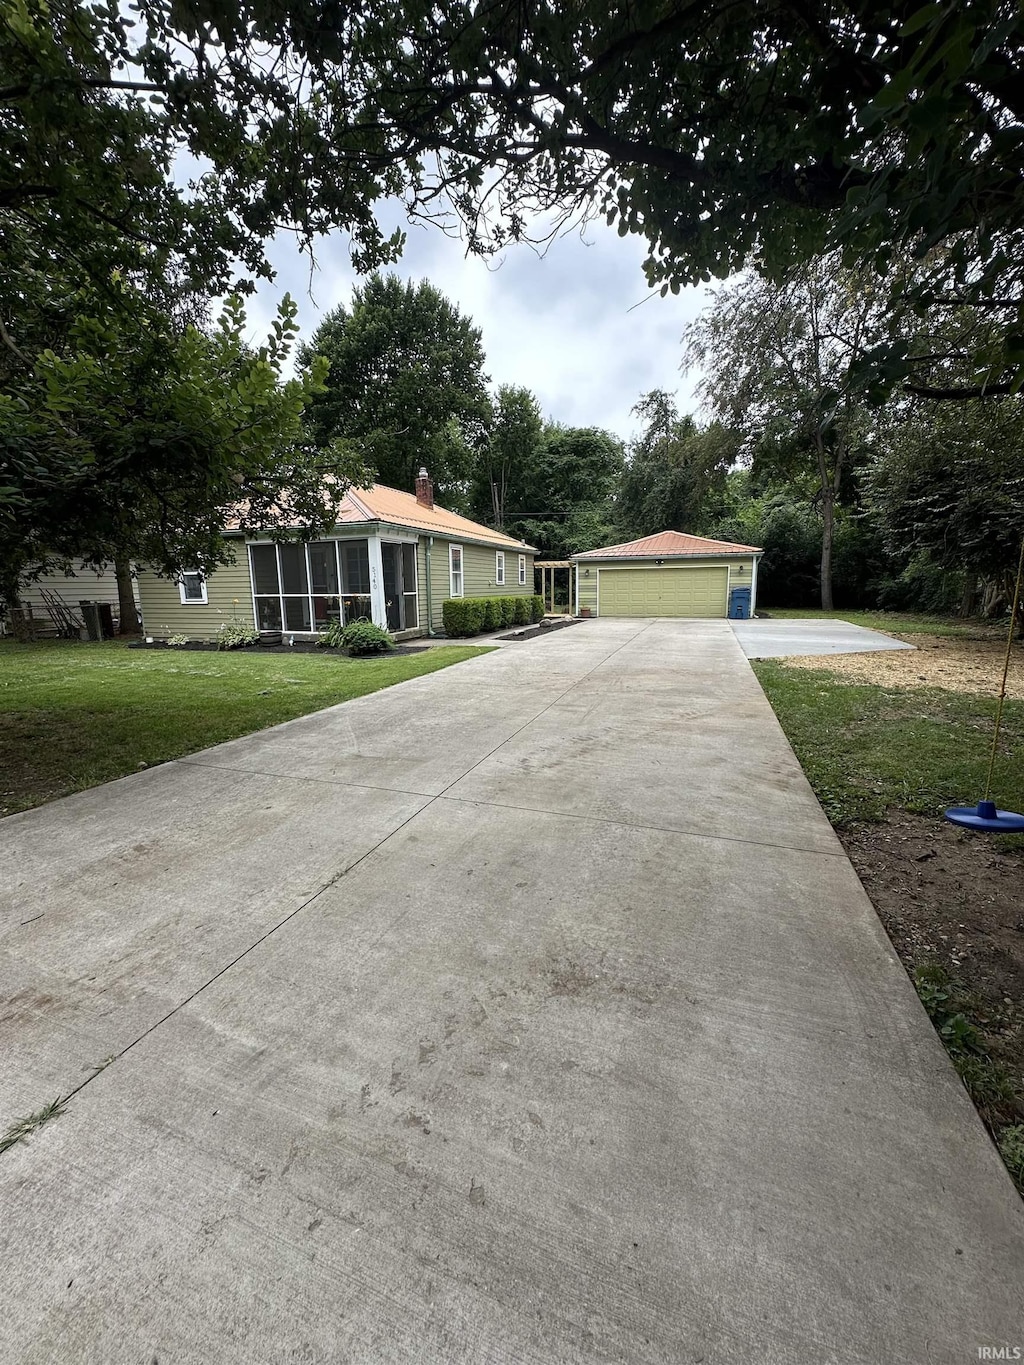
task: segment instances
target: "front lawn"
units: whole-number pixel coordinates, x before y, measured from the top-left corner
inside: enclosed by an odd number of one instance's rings
[[[30,644],[0,642],[0,815],[7,815],[132,772],[472,658],[487,651],[470,646],[436,647],[416,654],[358,660],[330,656],[227,652],[215,653],[137,650],[119,642],[89,643],[50,641]]]

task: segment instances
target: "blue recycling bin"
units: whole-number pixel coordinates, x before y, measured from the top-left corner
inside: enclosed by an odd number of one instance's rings
[[[751,587],[732,587],[729,596],[729,619],[749,620],[751,601]]]

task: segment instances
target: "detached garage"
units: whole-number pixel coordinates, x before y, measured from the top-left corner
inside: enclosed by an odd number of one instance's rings
[[[756,604],[757,566],[762,553],[760,548],[704,538],[668,530],[635,541],[580,553],[572,557],[577,614],[613,617],[745,617],[753,615]]]

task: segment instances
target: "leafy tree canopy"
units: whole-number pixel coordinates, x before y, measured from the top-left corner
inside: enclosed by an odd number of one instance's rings
[[[793,271],[779,284],[751,276],[718,291],[712,304],[687,332],[685,363],[703,368],[702,392],[717,416],[742,434],[744,453],[753,459],[755,467],[793,478],[805,471],[813,477],[821,523],[821,606],[831,608],[831,559],[834,516],[845,476],[858,456],[872,418],[878,385],[863,360],[887,327],[872,277],[842,268],[837,258],[823,257]]]
[[[538,452],[543,430],[543,420],[535,395],[524,386],[500,385],[495,398],[489,435],[480,452],[474,473],[470,509],[474,517],[491,523],[499,529],[504,529],[506,508],[526,507],[530,500],[530,482],[538,463]]]
[[[244,530],[284,534],[296,520],[315,533],[335,525],[337,506],[349,479],[362,479],[366,471],[342,444],[321,448],[310,443],[302,424],[303,406],[322,383],[325,361],[288,380],[281,377],[296,331],[294,302],[285,298],[266,344],[255,351],[244,344],[245,316],[238,298],[229,299],[218,325],[209,335],[190,325],[180,329],[145,307],[144,299],[127,300],[104,316],[92,297],[68,328],[60,349],[44,349],[0,396],[0,577],[6,596],[15,596],[19,578],[57,559],[81,558],[101,566],[129,555],[168,575],[225,562],[230,552],[222,530],[230,517]]]
[[[719,422],[701,430],[691,416],[680,416],[672,396],[662,391],[653,391],[643,396],[633,411],[644,423],[641,433],[631,445],[616,501],[616,517],[622,536],[635,539],[667,529],[696,533],[718,508],[727,473],[739,456],[739,437]]]
[[[457,506],[464,502],[475,459],[491,417],[480,331],[430,282],[404,283],[395,275],[374,275],[354,290],[351,307],[341,306],[326,315],[308,344],[299,347],[300,362],[311,365],[319,355],[327,360],[323,391],[312,397],[306,417],[311,437],[319,445],[341,436],[355,443],[382,483],[412,491],[419,466],[426,465],[433,478],[438,499]]]
[[[1014,572],[1024,530],[1024,399],[1014,396],[995,403],[974,403],[953,407],[915,402],[892,414],[879,431],[876,454],[865,475],[868,504],[879,525],[886,547],[895,558],[909,553],[948,570],[965,570],[992,581],[1004,581]]]
[[[597,428],[572,428],[549,422],[545,427],[531,467],[517,489],[524,505],[507,507],[507,530],[537,547],[545,558],[558,558],[614,540],[614,501],[624,464],[623,442],[610,433]]]
[[[894,253],[909,251],[931,264],[913,283],[920,306],[975,303],[1001,318],[1002,348],[986,361],[986,383],[1020,375],[1024,254],[1024,108],[1019,85],[1024,12],[1016,0],[880,5],[861,0],[631,4],[450,0],[380,0],[372,6],[208,0],[198,7],[139,0],[129,21],[114,0],[4,0],[0,207],[30,222],[51,248],[72,254],[109,240],[130,240],[159,254],[183,246],[205,279],[224,274],[234,254],[252,270],[266,269],[261,242],[279,228],[308,240],[331,226],[349,230],[361,270],[392,259],[401,241],[383,236],[372,207],[382,195],[404,194],[412,212],[463,230],[472,250],[486,251],[594,211],[649,242],[648,278],[665,288],[732,273],[752,259],[774,278],[825,248],[888,272]],[[891,375],[906,370],[909,360],[896,351],[879,354]]]

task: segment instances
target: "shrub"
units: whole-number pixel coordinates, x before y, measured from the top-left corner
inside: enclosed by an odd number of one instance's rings
[[[529,600],[531,604],[531,617],[533,622],[536,623],[543,619],[546,613],[544,598],[539,595],[533,595]]]
[[[502,622],[501,601],[497,598],[482,599],[483,610],[482,631],[493,631],[501,628]]]
[[[514,616],[515,624],[520,625],[529,624],[532,618],[532,606],[529,598],[525,596],[521,596],[514,599]]]
[[[393,648],[393,642],[388,632],[380,628],[368,620],[361,618],[346,625],[342,633],[344,644],[352,656],[362,656],[386,652]]]
[[[336,649],[342,648],[345,644],[345,633],[346,627],[340,622],[331,622],[318,633],[316,644],[320,647]]]
[[[500,598],[502,617],[502,626],[512,626],[515,622],[516,598],[510,596]]]
[[[182,634],[177,634],[168,637],[166,641],[167,645],[174,647],[184,646],[190,643],[189,636]]]
[[[219,650],[229,650],[251,646],[259,643],[260,636],[257,630],[236,618],[230,621],[223,623],[218,632],[216,643]]]
[[[480,632],[484,617],[484,599],[455,599],[445,600],[442,607],[442,616],[445,632],[452,637],[470,636]]]

